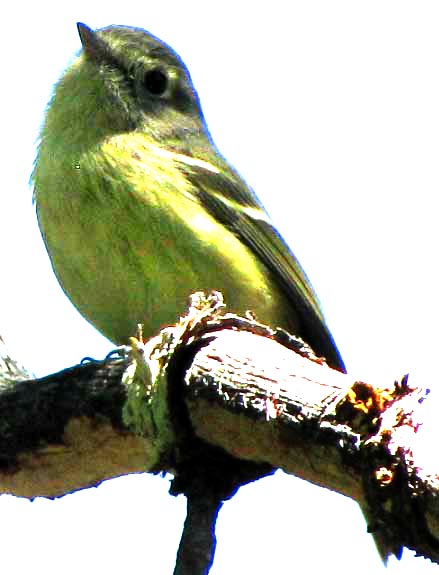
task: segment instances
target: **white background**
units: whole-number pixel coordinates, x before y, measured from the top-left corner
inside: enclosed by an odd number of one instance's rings
[[[11,3],[1,25],[2,167],[0,174],[0,333],[6,338],[11,353],[39,376],[78,363],[84,355],[101,358],[113,347],[79,316],[58,287],[38,231],[28,183],[39,128],[53,85],[80,45],[74,22],[80,20],[95,28],[115,23],[144,27],[173,46],[187,63],[200,96],[211,132],[222,152],[239,170],[257,192],[313,282],[349,371],[387,382],[408,372],[435,391],[439,280],[437,271],[439,164],[439,7],[436,2],[326,1],[250,3],[185,1],[94,3],[77,0],[67,9],[43,0],[33,4]],[[8,496],[0,497],[0,532],[2,567],[6,573],[131,573],[171,574],[184,515],[184,499],[168,496],[169,479],[136,474],[53,501],[38,499],[32,503]],[[219,519],[217,556],[211,575],[243,573],[263,574],[319,571],[341,574],[384,573],[355,502],[280,473],[243,489],[223,509]],[[406,551],[401,562],[391,561],[387,573],[434,573],[438,568]]]

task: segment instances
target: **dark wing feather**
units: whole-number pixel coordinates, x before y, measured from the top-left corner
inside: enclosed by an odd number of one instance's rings
[[[308,279],[297,260],[280,235],[271,223],[268,216],[255,195],[246,185],[241,178],[228,167],[222,166],[219,172],[207,170],[200,161],[200,165],[184,165],[182,166],[193,186],[197,198],[209,212],[235,234],[255,253],[271,272],[285,294],[299,318],[301,325],[301,336],[317,354],[323,356],[332,367],[345,372],[345,366],[324,319],[318,299]]]

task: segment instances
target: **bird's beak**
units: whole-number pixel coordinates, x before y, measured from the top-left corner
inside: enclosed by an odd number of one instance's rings
[[[83,48],[84,52],[91,59],[100,61],[108,49],[104,41],[90,28],[86,24],[78,22],[77,25],[78,31]]]

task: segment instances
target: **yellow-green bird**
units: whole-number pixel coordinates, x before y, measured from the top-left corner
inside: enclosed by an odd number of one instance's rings
[[[126,343],[142,322],[144,336],[156,335],[162,327],[175,323],[185,311],[190,293],[217,289],[223,293],[229,310],[241,314],[250,309],[258,320],[300,336],[335,369],[344,370],[343,362],[326,324],[317,298],[298,262],[275,228],[255,194],[219,153],[209,134],[189,72],[179,57],[170,47],[143,29],[113,25],[95,32],[83,24],[77,24],[83,50],[57,83],[43,124],[36,163],[32,178],[39,225],[56,275],[64,291],[84,317],[116,344]]]

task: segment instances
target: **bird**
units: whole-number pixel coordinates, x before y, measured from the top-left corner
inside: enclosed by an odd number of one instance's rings
[[[301,338],[333,368],[345,372],[345,366],[324,318],[321,306],[309,280],[254,192],[219,152],[210,134],[189,71],[176,52],[161,40],[141,28],[113,25],[95,31],[82,23],[77,23],[82,50],[57,83],[42,125],[32,180],[39,227],[55,274],[64,292],[83,316],[115,344],[127,344],[141,322],[145,338],[156,334],[161,328],[175,323],[186,307],[189,295],[194,292],[216,290],[223,293],[229,311],[240,313],[250,310],[258,320],[274,327],[280,327]],[[297,213],[290,206],[292,224]]]

